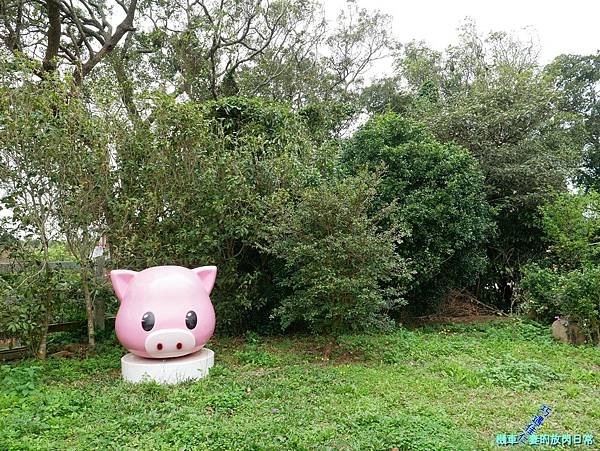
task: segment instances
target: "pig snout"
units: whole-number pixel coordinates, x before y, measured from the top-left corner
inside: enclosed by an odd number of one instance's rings
[[[194,348],[196,343],[194,335],[189,331],[181,329],[163,329],[152,332],[148,335],[145,341],[145,350],[151,357],[158,358],[167,358],[181,356],[189,353]]]

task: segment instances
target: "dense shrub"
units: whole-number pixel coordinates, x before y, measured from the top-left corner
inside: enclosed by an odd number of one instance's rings
[[[595,192],[577,194],[562,193],[556,196],[553,201],[540,208],[542,219],[542,226],[548,241],[548,246],[545,259],[525,267],[520,287],[526,302],[524,307],[532,309],[549,322],[555,315],[564,315],[577,322],[591,340],[600,340],[600,258],[598,240],[600,236],[600,196]]]
[[[351,294],[356,311],[334,317],[318,304],[326,294],[316,294],[310,289],[314,268],[318,266],[326,273],[339,271],[340,261],[349,261],[355,257],[362,260],[373,253],[373,245],[383,245],[385,240],[379,236],[366,237],[366,233],[374,233],[365,217],[358,215],[356,221],[361,224],[329,239],[333,255],[327,256],[325,251],[312,255],[303,246],[304,237],[280,234],[286,228],[291,227],[289,212],[278,208],[279,216],[271,213],[277,206],[274,199],[287,199],[285,205],[307,218],[317,219],[324,213],[316,195],[329,199],[329,205],[340,204],[340,209],[347,201],[348,188],[341,190],[332,180],[340,152],[335,145],[317,145],[306,127],[304,117],[281,105],[256,99],[230,98],[203,104],[177,103],[168,97],[154,98],[151,123],[136,124],[131,131],[127,129],[117,138],[116,193],[109,207],[109,238],[116,266],[137,269],[160,264],[177,264],[191,267],[214,263],[220,269],[212,296],[221,330],[229,332],[268,326],[271,312],[284,317],[283,326],[300,318],[297,313],[303,308],[310,319],[306,324],[313,326],[360,324],[354,319],[366,317],[362,312],[379,313],[384,306],[376,279],[365,284],[366,273],[348,274],[342,283],[362,285],[362,291]],[[307,269],[288,279],[290,267],[285,268],[273,255],[282,256],[284,249],[296,252],[296,261],[282,260],[292,265],[302,265]],[[280,290],[291,287],[310,297],[301,308],[292,308],[292,296]],[[343,227],[353,226],[348,217],[332,211],[333,217]],[[329,294],[339,294],[340,288],[335,287]],[[286,298],[286,307],[282,307],[281,298]],[[280,233],[270,237],[269,230]]]
[[[542,227],[549,245],[546,254],[547,260],[566,268],[577,268],[587,264],[600,264],[600,194],[593,192],[576,194],[564,193],[556,195],[552,200],[540,208],[542,219]]]
[[[265,231],[265,249],[284,263],[274,280],[282,290],[283,299],[274,312],[284,328],[293,323],[307,324],[311,330],[340,332],[345,329],[360,329],[375,326],[382,327],[391,323],[386,312],[404,301],[401,296],[409,277],[406,262],[395,253],[394,244],[400,240],[400,233],[383,232],[367,213],[375,194],[376,177],[360,176],[339,180],[333,179],[314,188],[308,188],[296,195],[286,190],[279,190],[267,203],[271,220]]]
[[[255,226],[260,223],[258,206],[261,196],[271,193],[279,186],[293,184],[299,177],[294,171],[302,172],[299,162],[306,149],[306,140],[302,138],[302,122],[287,109],[273,104],[241,99],[231,99],[207,104],[177,103],[167,96],[154,99],[153,124],[138,124],[118,138],[116,177],[120,183],[114,201],[110,206],[110,241],[116,266],[138,269],[160,264],[177,264],[190,267],[212,264],[219,266],[219,274],[213,295],[219,326],[224,330],[244,328],[249,317],[267,305],[261,287],[267,279],[264,258],[253,244],[256,240]]]
[[[591,341],[600,341],[600,265],[586,265],[579,269],[569,270],[561,270],[556,267],[551,268],[543,267],[533,264],[525,267],[521,287],[524,291],[525,307],[533,309],[544,319],[549,320],[555,316],[564,316],[577,323],[578,325]]]
[[[523,274],[519,286],[523,293],[525,302],[522,306],[523,309],[534,311],[539,319],[545,322],[550,321],[561,312],[559,300],[557,296],[556,289],[559,285],[560,277],[556,267],[542,267],[536,263],[533,263],[522,267]]]
[[[453,144],[441,144],[419,124],[393,113],[388,113],[374,118],[361,127],[347,143],[344,158],[346,164],[352,173],[365,166],[375,171],[382,163],[386,170],[378,189],[378,195],[373,205],[374,212],[392,202],[396,202],[398,208],[392,219],[407,228],[407,235],[396,251],[404,258],[411,260],[415,278],[410,294],[411,299],[426,303],[434,301],[453,287],[462,287],[473,282],[486,264],[484,246],[493,229],[490,206],[486,203],[483,176],[474,158],[464,149]]]
[[[578,270],[570,271],[562,275],[558,285],[557,293],[560,309],[559,313],[566,315],[577,323],[587,335],[590,340],[600,342],[600,266],[586,266]]]

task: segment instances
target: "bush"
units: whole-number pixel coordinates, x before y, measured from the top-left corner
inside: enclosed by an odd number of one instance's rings
[[[118,164],[116,176],[119,181],[114,201],[109,207],[111,221],[109,235],[116,266],[140,270],[152,265],[175,264],[190,267],[213,264],[220,269],[212,296],[221,330],[242,331],[249,325],[264,322],[268,314],[266,290],[270,277],[266,256],[256,246],[256,228],[262,221],[258,207],[261,198],[282,187],[302,186],[309,178],[319,176],[318,157],[305,134],[302,120],[287,108],[273,103],[239,98],[232,98],[201,104],[192,102],[177,103],[169,97],[154,98],[153,123],[138,124],[118,137]]]
[[[521,307],[526,310],[533,310],[541,321],[548,322],[552,321],[555,316],[559,314],[561,310],[556,290],[559,285],[560,275],[555,268],[540,267],[537,263],[533,263],[522,268],[522,278],[519,285],[524,294],[525,303]]]
[[[596,193],[571,194],[565,193],[557,195],[553,200],[539,209],[542,215],[542,226],[548,241],[546,257],[537,263],[525,266],[520,287],[526,302],[525,307],[532,309],[549,322],[556,314],[566,316],[575,321],[591,340],[600,340],[600,265],[598,240],[600,233],[600,196]]]
[[[318,295],[312,287],[315,268],[337,275],[341,262],[351,261],[353,252],[360,252],[359,246],[368,245],[364,252],[374,253],[373,246],[384,243],[380,237],[365,237],[373,229],[360,215],[354,220],[345,209],[349,187],[343,189],[332,181],[339,158],[339,148],[333,143],[317,145],[306,125],[306,118],[290,110],[287,106],[265,101],[232,97],[204,104],[176,102],[169,97],[156,97],[152,113],[153,123],[136,124],[117,138],[116,194],[109,206],[109,237],[116,266],[140,270],[151,265],[176,264],[190,267],[213,264],[219,267],[219,274],[212,295],[220,330],[230,333],[250,329],[266,331],[272,327],[271,315],[274,311],[285,326],[299,319],[300,306],[293,308],[289,289],[296,289],[308,298],[302,308],[312,319],[303,325],[327,324],[331,321],[352,321],[361,316],[361,312],[349,312],[343,317],[327,318],[328,310],[317,304],[328,295],[339,295],[340,287],[329,287]],[[319,196],[329,200],[328,208],[341,204],[330,212],[342,228],[351,227],[338,237],[322,238],[321,244],[330,246],[319,254],[317,248],[308,249],[311,230],[305,237],[284,230],[300,223],[276,205],[276,198],[307,220],[327,213],[319,202]],[[354,305],[354,309],[380,313],[382,308],[377,277],[367,283],[365,270],[356,274],[345,273],[342,283],[362,286],[360,293],[354,288],[352,302],[375,303],[371,306]],[[268,223],[280,234],[270,237],[265,227]],[[291,267],[304,269],[292,277],[290,272]],[[273,206],[280,214],[273,216],[266,204]],[[296,255],[277,259],[287,250]],[[327,300],[329,306],[340,297]]]
[[[587,266],[579,270],[575,270],[568,272],[561,277],[558,289],[558,297],[561,309],[560,313],[567,315],[577,323],[590,340],[600,342],[600,266]]]
[[[275,283],[283,290],[281,304],[273,311],[284,329],[295,323],[306,325],[312,330],[338,333],[348,329],[361,329],[387,326],[392,323],[386,312],[403,303],[402,294],[409,278],[406,262],[395,253],[395,243],[399,241],[400,235],[391,231],[383,231],[367,213],[375,195],[376,177],[360,175],[342,180],[332,180],[313,188],[309,188],[296,195],[286,190],[278,191],[269,201],[266,208],[271,212],[271,222],[265,231],[264,248],[283,263],[281,269],[276,275]]]
[[[552,200],[540,208],[542,219],[542,226],[549,245],[546,254],[548,260],[567,268],[578,268],[587,264],[600,264],[600,194],[592,192],[578,194],[564,193],[555,195]]]
[[[575,322],[590,341],[600,341],[600,266],[586,266],[580,269],[562,272],[556,268],[542,268],[536,265],[531,265],[525,268],[524,275],[521,283],[526,301],[525,306],[533,309],[548,320],[554,315],[564,316]]]
[[[373,170],[384,164],[385,172],[378,187],[378,195],[373,204],[374,212],[395,201],[398,208],[392,219],[394,223],[403,225],[407,230],[407,236],[396,248],[402,258],[411,260],[415,278],[409,294],[411,301],[430,303],[438,299],[451,288],[468,286],[474,282],[486,263],[484,246],[493,230],[492,211],[485,199],[484,179],[476,161],[466,150],[456,145],[440,143],[419,124],[391,113],[375,117],[362,126],[348,142],[345,151],[344,160],[348,169],[353,173],[365,166]]]

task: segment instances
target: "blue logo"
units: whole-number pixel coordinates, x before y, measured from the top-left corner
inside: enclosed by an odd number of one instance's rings
[[[568,433],[556,434],[537,434],[546,418],[552,413],[552,409],[546,405],[543,405],[537,414],[533,416],[530,423],[525,427],[523,432],[519,434],[496,434],[496,446],[530,445],[532,446],[539,445],[562,446],[593,445],[593,434],[572,434]]]

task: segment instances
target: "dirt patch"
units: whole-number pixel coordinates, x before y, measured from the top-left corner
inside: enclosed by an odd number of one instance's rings
[[[66,350],[62,350],[64,351],[60,351],[50,354],[50,357],[57,358],[73,357],[74,355],[73,353]]]
[[[346,364],[356,362],[361,362],[365,360],[364,354],[362,351],[358,351],[344,351],[337,355],[335,357],[333,361],[336,364]],[[338,348],[342,349],[341,348],[338,344]]]
[[[432,324],[463,323],[475,323],[486,322],[494,320],[508,319],[508,317],[496,308],[483,303],[476,298],[469,292],[461,290],[452,290],[443,300],[440,305],[437,312],[429,315],[417,317],[411,317],[407,319],[408,325],[416,327]]]
[[[460,323],[466,324],[471,323],[481,323],[496,320],[506,320],[510,318],[506,316],[490,315],[478,315],[456,316],[446,316],[437,314],[432,316],[417,318],[413,318],[411,322],[414,326],[424,326],[430,324],[437,324]]]
[[[266,343],[261,346],[263,349],[274,355],[285,353],[286,354],[290,353],[307,358],[319,364],[344,364],[364,360],[364,356],[362,352],[357,350],[348,350],[335,341],[335,338],[330,336],[325,341],[323,336],[316,338],[309,336],[302,336],[302,338],[294,340],[292,346],[283,350],[277,346],[276,339]]]

